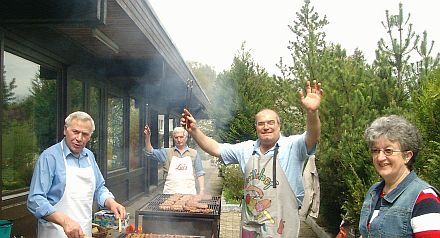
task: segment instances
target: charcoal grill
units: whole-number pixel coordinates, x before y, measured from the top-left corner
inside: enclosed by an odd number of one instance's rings
[[[135,229],[137,230],[139,225],[142,225],[142,229],[143,233],[168,234],[182,235],[199,236],[203,236],[207,238],[212,238],[210,237],[219,238],[220,224],[221,201],[220,196],[214,196],[209,200],[203,200],[202,203],[206,203],[211,210],[213,211],[209,213],[183,211],[167,211],[159,209],[159,205],[169,198],[171,194],[159,194],[144,206],[135,212]]]

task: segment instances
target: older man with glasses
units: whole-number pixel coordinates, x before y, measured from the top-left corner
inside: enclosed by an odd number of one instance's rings
[[[189,111],[185,109],[181,119],[181,123],[204,151],[223,160],[225,164],[239,163],[244,175],[245,183],[241,225],[242,237],[297,237],[299,230],[299,221],[298,210],[302,203],[304,195],[304,188],[302,178],[302,170],[305,160],[311,155],[315,153],[317,143],[320,136],[320,122],[318,110],[323,93],[320,83],[307,81],[306,88],[306,95],[300,92],[301,102],[307,113],[306,132],[300,135],[294,135],[287,137],[281,136],[281,122],[277,113],[270,109],[263,109],[255,115],[256,131],[259,139],[255,141],[247,141],[235,144],[221,144],[204,134],[196,125],[196,121]]]

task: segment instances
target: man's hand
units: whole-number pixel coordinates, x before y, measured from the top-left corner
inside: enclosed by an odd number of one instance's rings
[[[83,238],[85,234],[84,233],[80,225],[75,220],[71,219],[68,215],[63,213],[64,212],[56,211],[55,212],[49,215],[44,217],[45,220],[51,222],[55,223],[61,226],[62,227],[64,232],[68,238]]]
[[[144,132],[143,132],[145,136],[146,137],[150,138],[151,136],[151,131],[148,125],[145,125],[144,130]]]
[[[148,125],[145,125],[144,130],[144,132],[143,132],[145,136],[144,139],[144,143],[146,151],[150,152],[154,149],[153,148],[151,144],[151,130]]]
[[[126,211],[125,207],[118,203],[112,198],[108,198],[105,202],[107,208],[109,208],[114,214],[116,219],[117,218],[125,219],[126,215]]]
[[[314,79],[312,86],[308,80],[306,83],[306,93],[305,97],[304,94],[302,90],[299,92],[300,94],[301,101],[305,109],[308,111],[314,112],[315,111],[319,108],[321,100],[323,96],[323,90],[321,87],[321,83],[317,83]]]
[[[190,132],[196,129],[196,121],[190,112],[186,109],[185,108],[182,114],[182,117],[180,121],[181,126],[185,128],[188,132]]]
[[[68,238],[83,238],[85,234],[83,232],[80,225],[75,221],[66,216],[64,217],[64,221],[62,224],[63,229]]]

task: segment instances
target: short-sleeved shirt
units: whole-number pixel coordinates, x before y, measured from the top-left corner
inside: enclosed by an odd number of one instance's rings
[[[297,198],[298,205],[301,206],[304,195],[304,188],[302,176],[302,173],[305,160],[316,151],[316,145],[308,152],[305,141],[305,133],[299,135],[294,135],[287,137],[281,136],[277,142],[279,148],[277,158],[288,180],[289,184]],[[220,157],[226,165],[231,164],[238,163],[244,173],[245,166],[251,156],[255,150],[256,155],[262,155],[259,148],[260,142],[259,140],[254,141],[251,140],[235,144],[227,144],[229,143],[220,144]],[[265,153],[265,155],[272,156],[274,152],[274,147],[273,147]]]

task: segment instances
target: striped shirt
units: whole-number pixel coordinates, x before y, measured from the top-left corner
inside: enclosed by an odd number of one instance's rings
[[[415,238],[440,237],[440,199],[437,193],[433,189],[429,188],[422,191],[419,195],[414,206],[412,215],[411,220],[411,225]],[[378,216],[380,209],[380,199],[375,206],[375,210],[372,215],[370,221],[370,225],[374,218]],[[381,192],[381,199],[385,195]]]

